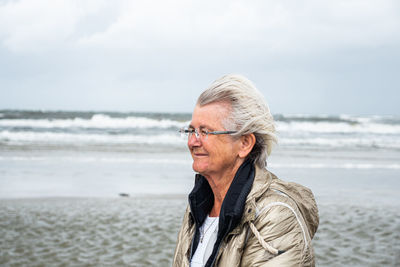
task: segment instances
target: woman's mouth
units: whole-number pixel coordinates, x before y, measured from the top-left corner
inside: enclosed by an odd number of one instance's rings
[[[192,154],[196,157],[204,157],[209,155],[205,153],[204,153],[194,153]]]

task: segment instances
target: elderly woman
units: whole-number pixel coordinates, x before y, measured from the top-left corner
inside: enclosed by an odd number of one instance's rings
[[[266,169],[266,160],[271,151],[272,145],[276,140],[273,119],[268,107],[259,91],[244,77],[236,75],[227,75],[217,80],[201,94],[194,109],[191,122],[187,129],[180,130],[188,137],[187,142],[193,161],[193,170],[197,172],[194,187],[189,196],[189,205],[184,216],[183,223],[179,234],[173,262],[173,266],[296,266],[314,266],[314,258],[311,240],[317,229],[319,220],[317,206],[311,191],[301,185],[282,181]]]

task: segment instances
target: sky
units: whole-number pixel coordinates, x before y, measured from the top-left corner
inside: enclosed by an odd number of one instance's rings
[[[400,1],[394,0],[277,0],[231,1],[145,0],[108,1],[96,0],[0,0],[0,109],[151,111],[156,112],[191,112],[199,94],[218,78],[231,72],[247,76],[264,95],[273,113],[302,114],[400,115]]]

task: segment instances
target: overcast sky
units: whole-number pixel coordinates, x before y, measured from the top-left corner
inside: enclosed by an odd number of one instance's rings
[[[240,73],[251,79],[265,96],[273,113],[330,114],[363,114],[400,115],[400,0],[318,0],[310,1],[290,0],[230,1],[146,0],[141,1],[61,0],[0,0],[0,109],[44,109],[191,112],[197,96],[214,80],[227,73]]]

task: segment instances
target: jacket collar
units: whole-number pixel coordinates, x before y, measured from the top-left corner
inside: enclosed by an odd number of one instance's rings
[[[189,201],[191,213],[196,225],[202,225],[205,219],[213,206],[214,200],[213,193],[211,188],[208,182],[205,177],[199,174],[196,174],[195,181],[195,185],[190,194],[189,195]]]
[[[251,190],[247,196],[242,219],[240,223],[238,224],[236,228],[231,231],[231,234],[235,234],[240,233],[241,229],[245,223],[250,222],[255,220],[256,216],[256,200],[264,194],[269,188],[272,181],[274,177],[272,173],[265,169],[260,168],[257,166],[255,166],[255,175]]]
[[[235,224],[239,223],[235,220],[240,219],[243,212],[244,205],[250,191],[251,190],[255,175],[255,169],[251,161],[246,160],[239,168],[228,190],[221,207],[220,216],[220,224],[226,223],[226,217],[233,218]],[[214,203],[214,197],[210,186],[204,176],[196,174],[195,185],[189,196],[189,202],[193,218],[197,225],[202,225],[202,224],[210,211]]]
[[[262,196],[268,189],[273,179],[276,178],[272,173],[267,170],[267,169],[256,166],[255,169],[255,176],[252,188],[249,194],[248,194],[246,202],[253,200],[251,199],[256,199]]]
[[[219,223],[217,239],[211,258],[215,255],[218,245],[226,235],[230,232],[241,222],[246,200],[250,191],[251,190],[255,175],[255,169],[252,162],[250,160],[246,160],[239,168],[229,188],[222,204],[219,219]],[[213,193],[206,179],[201,175],[197,174],[194,188],[189,195],[189,203],[192,216],[196,224],[196,232],[194,238],[193,248],[192,253],[197,248],[199,227],[200,228],[211,209],[214,203],[214,198]]]
[[[201,174],[196,174],[195,181],[195,185],[189,196],[189,201],[192,217],[197,225],[201,226],[212,208],[214,201],[213,193],[206,179]],[[275,178],[274,175],[265,169],[255,166],[253,172],[253,179],[250,178],[251,182],[251,190],[247,195],[244,208],[246,210],[242,210],[243,218],[241,224],[255,219],[256,215],[256,207],[255,200],[264,194],[264,192],[268,190],[273,179]],[[230,195],[237,195],[239,190],[239,186],[245,182],[243,175],[239,175],[240,167],[225,198],[227,199]],[[231,206],[230,213],[235,211],[235,207]],[[240,230],[240,226],[231,233],[233,233]],[[237,176],[241,176],[241,178],[236,179]],[[237,200],[236,204],[239,204]]]

